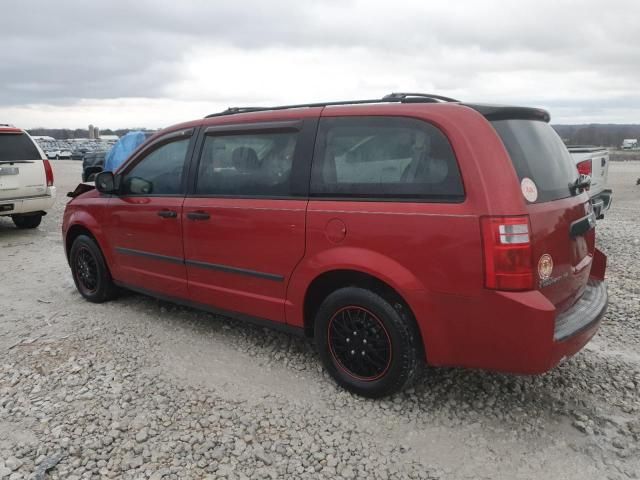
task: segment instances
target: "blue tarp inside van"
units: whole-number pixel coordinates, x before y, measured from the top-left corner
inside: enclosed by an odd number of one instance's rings
[[[104,171],[116,171],[119,166],[146,140],[147,136],[143,131],[132,131],[121,137],[115,145],[108,151],[104,164]]]

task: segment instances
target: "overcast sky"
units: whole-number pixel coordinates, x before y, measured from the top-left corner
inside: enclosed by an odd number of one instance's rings
[[[224,1],[206,0],[64,1],[2,1],[0,19],[0,121],[26,127],[84,127],[91,122],[103,128],[162,127],[234,106],[246,106],[377,97],[393,91],[416,91],[442,94],[463,100],[541,106],[550,110],[553,123],[640,123],[640,5],[637,0],[469,1],[280,0]]]

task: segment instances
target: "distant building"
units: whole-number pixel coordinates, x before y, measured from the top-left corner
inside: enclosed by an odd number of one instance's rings
[[[100,139],[100,131],[98,126],[94,126],[94,138],[96,139]]]
[[[89,124],[88,129],[89,140],[90,139],[95,139],[95,135],[94,128],[92,124]]]

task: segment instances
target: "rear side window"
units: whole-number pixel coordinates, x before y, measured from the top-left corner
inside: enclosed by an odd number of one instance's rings
[[[196,187],[196,194],[205,195],[259,196],[286,196],[290,194],[290,180],[298,134],[291,132],[279,132],[275,133],[222,135],[207,136],[199,163]]]
[[[457,162],[449,141],[439,129],[420,120],[397,117],[343,117],[321,119],[312,168],[311,194],[316,196],[333,197],[418,200],[452,202],[464,200],[464,190]]]
[[[34,160],[41,159],[41,156],[38,150],[28,135],[23,133],[21,134],[0,134],[0,161],[5,161]]]
[[[565,198],[571,196],[569,185],[575,181],[578,175],[575,165],[565,145],[550,125],[545,122],[530,120],[500,120],[491,122],[494,128],[498,133],[508,152],[520,181],[525,178],[529,178],[535,183],[538,193],[536,203],[540,203]]]

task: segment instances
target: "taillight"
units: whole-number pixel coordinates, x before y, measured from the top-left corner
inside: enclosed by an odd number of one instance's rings
[[[49,186],[53,186],[54,182],[54,178],[52,168],[50,163],[49,160],[45,159],[43,161],[45,171],[46,179],[46,185]]]
[[[505,290],[530,290],[534,288],[531,242],[531,232],[528,216],[515,216],[511,217],[482,217],[481,221],[485,266],[485,286],[490,289]]]
[[[579,174],[592,176],[592,161],[593,160],[589,159],[579,162],[577,165],[577,167]]]

